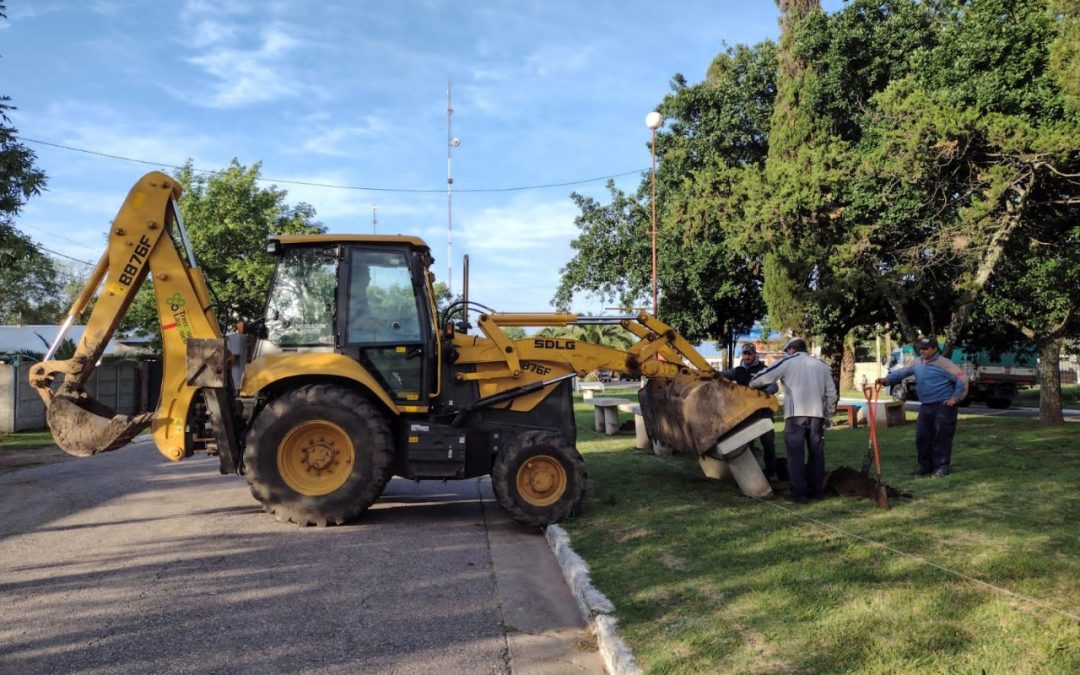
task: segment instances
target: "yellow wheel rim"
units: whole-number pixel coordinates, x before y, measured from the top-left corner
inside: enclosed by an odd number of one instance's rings
[[[566,491],[567,485],[567,473],[562,464],[554,457],[545,455],[528,458],[517,471],[516,482],[518,492],[526,502],[532,506],[541,507],[548,506],[558,501]]]
[[[277,464],[281,475],[286,484],[297,493],[308,496],[319,496],[329,494],[342,486],[351,474],[355,463],[355,449],[347,433],[336,424],[323,420],[312,420],[301,424],[290,430],[280,443],[277,450]]]

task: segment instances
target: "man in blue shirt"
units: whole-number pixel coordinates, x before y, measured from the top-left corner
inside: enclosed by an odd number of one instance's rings
[[[948,476],[950,469],[953,440],[957,425],[958,411],[956,406],[967,395],[968,381],[963,371],[949,360],[939,354],[937,342],[932,335],[921,339],[915,344],[920,357],[912,366],[892,370],[886,377],[877,379],[878,384],[892,386],[911,376],[915,377],[917,394],[920,402],[916,431],[916,443],[918,462],[917,474],[923,476],[931,474],[938,477]]]

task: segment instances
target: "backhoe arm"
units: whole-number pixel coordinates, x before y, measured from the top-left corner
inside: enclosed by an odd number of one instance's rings
[[[224,390],[227,374],[220,328],[212,309],[205,279],[194,263],[176,204],[181,192],[179,184],[166,174],[155,172],[144,175],[131,190],[112,224],[106,250],[67,316],[60,333],[43,362],[31,369],[30,381],[46,405],[46,419],[58,445],[72,455],[88,456],[123,447],[150,422],[155,443],[164,455],[175,462],[189,453],[185,443],[185,426],[193,398],[201,386]],[[119,415],[89,397],[83,387],[148,273],[153,273],[157,308],[161,323],[164,353],[162,391],[157,411],[133,416]],[[81,317],[96,294],[97,299],[75,353],[69,360],[51,360],[69,327]],[[220,354],[205,360],[215,372],[205,373],[206,367],[195,367],[190,385],[185,354],[191,339],[206,352],[206,339],[220,343]],[[190,266],[182,259],[172,236],[174,228],[188,251]]]
[[[779,408],[775,398],[721,377],[689,342],[668,325],[643,312],[635,316],[611,317],[579,317],[570,313],[528,314],[501,313],[481,314],[478,325],[488,340],[462,338],[456,341],[456,363],[475,367],[472,371],[461,370],[455,374],[459,381],[477,381],[484,400],[496,400],[509,390],[521,393],[520,408],[533,405],[547,393],[532,386],[539,380],[552,386],[568,372],[583,377],[589,372],[602,368],[648,379],[648,384],[639,391],[639,402],[651,437],[674,447],[703,454],[715,447],[718,441],[752,418],[757,411]],[[564,326],[599,323],[618,324],[639,338],[636,343],[624,350],[569,338],[532,337],[510,341],[502,327]]]

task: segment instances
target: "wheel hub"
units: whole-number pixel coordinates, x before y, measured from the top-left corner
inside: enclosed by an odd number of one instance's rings
[[[355,449],[349,436],[340,426],[326,420],[309,420],[291,429],[282,440],[278,447],[277,459],[280,473],[287,485],[298,493],[309,496],[319,496],[331,493],[341,487],[351,475],[355,458]]]
[[[519,494],[530,504],[534,506],[548,506],[559,500],[566,490],[567,482],[567,474],[561,463],[554,457],[544,455],[531,458],[522,465],[518,472],[516,481]]]

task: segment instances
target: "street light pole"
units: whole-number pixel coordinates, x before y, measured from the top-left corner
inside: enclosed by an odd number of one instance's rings
[[[659,112],[653,111],[648,114],[645,119],[646,125],[651,131],[651,143],[650,148],[651,152],[652,166],[651,229],[652,269],[653,315],[658,316],[657,251],[656,195],[656,132],[663,122],[663,117]]]

